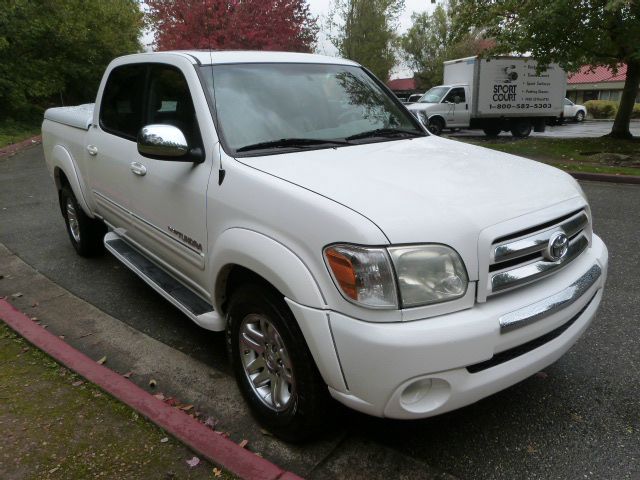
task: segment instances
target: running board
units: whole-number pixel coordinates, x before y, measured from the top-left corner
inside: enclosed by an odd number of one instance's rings
[[[201,298],[180,282],[163,270],[132,246],[124,241],[119,235],[112,231],[106,234],[104,238],[104,244],[107,250],[112,253],[115,257],[136,274],[157,292],[202,328],[215,331],[223,331],[225,327],[223,318],[214,310],[213,306]]]

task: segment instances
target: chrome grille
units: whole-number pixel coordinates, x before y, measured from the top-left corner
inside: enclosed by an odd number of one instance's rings
[[[589,219],[587,214],[583,209],[537,227],[516,233],[496,240],[491,247],[487,289],[488,296],[528,284],[555,272],[568,264],[580,255],[589,246]],[[562,258],[556,261],[550,260],[546,254],[550,241],[557,233],[564,233],[569,239],[568,249]]]

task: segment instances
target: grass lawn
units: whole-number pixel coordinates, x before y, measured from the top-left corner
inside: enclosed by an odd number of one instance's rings
[[[0,444],[0,478],[5,479],[123,479],[228,479],[233,477],[203,460],[194,468],[185,463],[195,456],[191,451],[135,412],[60,365],[15,334],[0,321]]]
[[[540,161],[568,171],[581,172],[626,175],[640,175],[640,140],[620,140],[603,137],[595,138],[539,138],[515,139],[511,137],[500,137],[492,139],[484,138],[453,137],[458,140]]]
[[[40,122],[27,123],[25,122],[18,122],[11,120],[0,120],[0,148],[4,147],[8,145],[22,141],[36,135],[40,134]]]

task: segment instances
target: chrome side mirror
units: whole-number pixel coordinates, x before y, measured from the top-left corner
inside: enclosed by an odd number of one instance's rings
[[[154,158],[172,160],[184,160],[179,157],[185,157],[189,152],[189,147],[186,139],[182,131],[175,126],[163,124],[152,124],[146,126],[141,129],[137,137],[137,146],[138,152],[142,155]]]

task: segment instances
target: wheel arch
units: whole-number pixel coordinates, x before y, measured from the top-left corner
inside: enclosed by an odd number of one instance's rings
[[[285,297],[297,303],[311,307],[323,308],[326,302],[317,283],[306,264],[293,252],[283,244],[263,234],[244,228],[233,228],[224,231],[217,239],[211,250],[210,264],[212,269],[213,283],[213,300],[215,309],[224,314],[226,303],[234,289],[245,281],[255,281],[269,286]]]
[[[71,155],[66,148],[60,145],[56,145],[52,150],[51,155],[51,159],[53,170],[53,177],[57,190],[60,191],[65,184],[68,184],[73,192],[79,204],[88,217],[95,218],[89,207],[83,192],[81,179]]]
[[[427,117],[427,121],[431,121],[433,119],[437,119],[441,120],[443,124],[443,128],[447,128],[447,123],[445,118],[439,113],[435,113],[431,115],[428,115]]]

